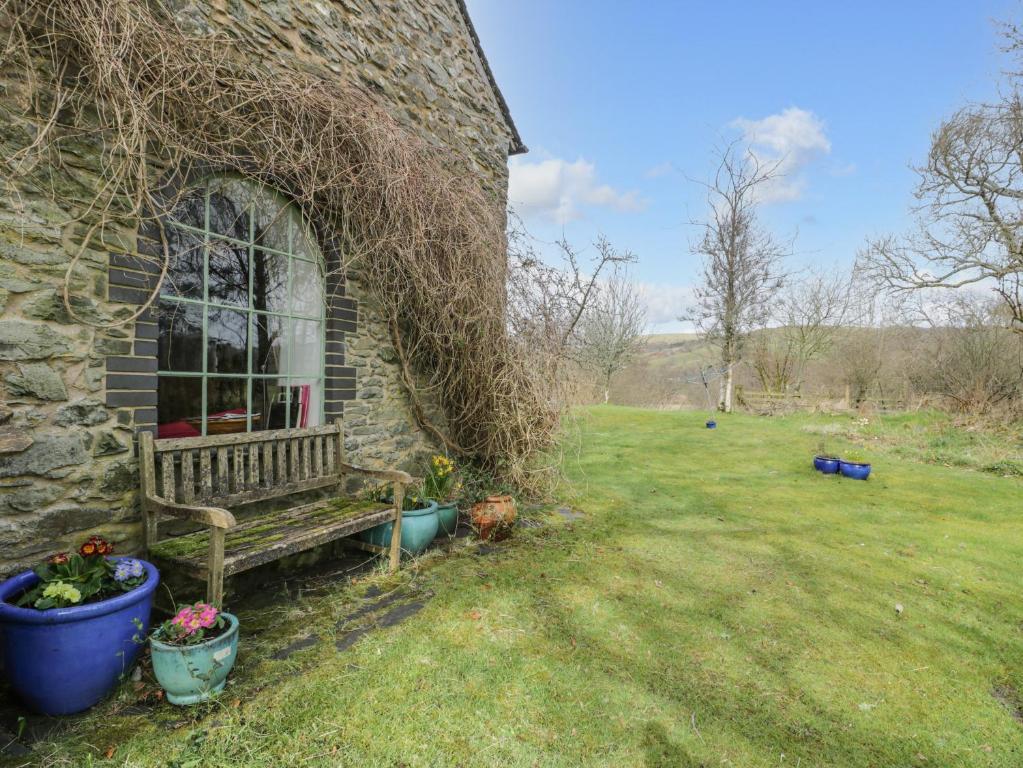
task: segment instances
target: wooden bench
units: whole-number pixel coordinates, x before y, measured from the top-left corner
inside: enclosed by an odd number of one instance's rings
[[[140,434],[140,471],[145,548],[159,562],[182,570],[186,575],[207,581],[207,602],[221,606],[225,577],[359,532],[394,520],[390,547],[377,547],[359,542],[360,548],[389,553],[391,571],[397,570],[400,560],[401,508],[405,489],[413,480],[405,471],[364,469],[344,462],[342,422],[327,426],[188,438],[157,440],[148,432]],[[360,500],[341,496],[341,483],[350,472],[393,483],[393,503]],[[237,521],[233,510],[273,499],[286,506],[286,497],[332,487],[337,490],[332,497],[271,512],[259,512]],[[206,527],[201,530],[160,540],[158,526],[163,516],[187,519]]]

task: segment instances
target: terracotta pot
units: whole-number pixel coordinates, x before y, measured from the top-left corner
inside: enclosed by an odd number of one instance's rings
[[[516,517],[516,509],[514,500],[511,496],[503,495],[487,496],[484,501],[473,505],[470,512],[472,522],[482,540],[488,540],[499,541],[509,536]]]

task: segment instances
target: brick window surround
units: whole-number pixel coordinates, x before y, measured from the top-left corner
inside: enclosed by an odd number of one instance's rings
[[[150,306],[135,320],[133,333],[126,339],[110,339],[112,352],[106,356],[105,398],[107,407],[131,414],[131,422],[138,431],[157,432],[157,379],[158,327],[155,313]],[[317,242],[325,260],[326,277],[325,292],[327,304],[325,309],[324,420],[328,422],[342,416],[345,402],[356,398],[356,369],[345,365],[345,334],[356,333],[358,326],[358,303],[345,295],[345,284],[340,272],[339,244],[336,238],[314,226]],[[107,298],[111,302],[137,308],[145,303],[157,285],[162,266],[162,253],[159,246],[159,231],[155,223],[149,223],[139,231],[139,255],[112,253],[109,257]]]

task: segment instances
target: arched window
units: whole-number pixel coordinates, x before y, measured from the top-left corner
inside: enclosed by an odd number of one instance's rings
[[[273,189],[235,176],[214,177],[184,197],[165,226],[172,261],[156,307],[159,326],[158,357],[158,437],[166,438],[319,425],[323,420],[325,295],[323,259],[310,227],[298,208]]]

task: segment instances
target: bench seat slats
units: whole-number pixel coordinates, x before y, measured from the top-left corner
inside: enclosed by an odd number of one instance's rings
[[[413,478],[403,471],[365,469],[345,463],[343,424],[338,419],[333,425],[212,436],[155,440],[151,432],[140,432],[140,474],[145,542],[154,559],[196,578],[207,580],[207,601],[220,606],[223,596],[224,577],[337,540],[388,521],[396,521],[388,550],[392,572],[398,569],[400,558],[400,518],[388,505],[342,497],[345,478],[353,474],[384,479],[393,485],[394,499],[400,499]],[[309,505],[296,498],[296,506],[263,513],[250,509],[251,515],[236,517],[236,508],[274,499],[283,499],[309,491],[321,491],[333,497]],[[204,530],[160,541],[158,524],[165,515],[202,522]]]
[[[343,499],[324,500],[282,511],[257,515],[228,530],[225,537],[224,574],[228,576],[366,529],[394,519],[394,510],[374,501]],[[153,546],[151,552],[154,559],[179,566],[184,573],[198,579],[207,578],[207,555],[209,543],[209,529],[162,540]]]

